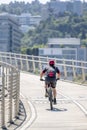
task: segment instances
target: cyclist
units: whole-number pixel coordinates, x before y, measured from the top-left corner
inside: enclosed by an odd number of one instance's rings
[[[40,80],[44,80],[42,78],[45,74],[45,97],[49,96],[48,95],[47,91],[47,87],[49,82],[52,82],[53,93],[54,99],[54,104],[56,104],[56,94],[57,96],[56,87],[56,80],[60,79],[60,69],[59,71],[58,67],[55,66],[55,61],[54,60],[50,60],[49,62],[49,66],[45,67],[40,74]]]

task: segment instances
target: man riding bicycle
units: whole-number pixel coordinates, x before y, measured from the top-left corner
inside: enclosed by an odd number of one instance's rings
[[[59,71],[58,67],[55,66],[55,61],[54,60],[50,60],[49,62],[49,66],[44,68],[42,72],[40,74],[40,80],[42,80],[42,78],[45,74],[45,97],[47,97],[48,96],[47,89],[49,82],[53,83],[52,84],[53,92],[54,100],[54,104],[56,104],[56,94],[57,96],[56,87],[56,80],[59,79],[60,79],[60,69]]]

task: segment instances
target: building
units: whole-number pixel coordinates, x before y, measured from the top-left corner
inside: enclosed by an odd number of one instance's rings
[[[20,25],[30,25],[28,26],[33,25],[38,25],[39,24],[41,20],[41,16],[39,15],[32,16],[30,13],[24,13],[18,16],[16,16]]]
[[[65,12],[66,10],[66,2],[60,1],[54,0],[56,1],[52,1],[48,3],[49,12],[50,10],[51,12],[52,13],[57,14],[61,12]]]
[[[48,41],[48,47],[55,48],[66,48],[64,47],[75,48],[80,47],[80,39],[78,38],[49,38]]]
[[[18,16],[16,16],[17,19],[20,25],[20,28],[24,34],[26,32],[30,29],[35,29],[35,26],[39,25],[39,24],[41,20],[41,16],[38,15],[34,16],[33,16],[29,13],[24,13]]]
[[[69,59],[78,60],[82,60],[86,61],[87,59],[86,48],[81,48],[80,45],[80,39],[76,38],[54,38],[52,39],[51,37],[48,41],[48,47],[46,48],[39,48],[39,56],[44,56],[48,57],[46,56],[50,57],[64,59]]]
[[[48,4],[48,9],[50,12],[51,13],[58,15],[59,13],[63,13],[67,11],[73,13],[77,14],[78,15],[82,15],[83,11],[83,2],[82,4],[81,0],[70,0],[66,2],[65,1],[55,0],[51,0]]]
[[[73,59],[77,60],[77,49],[75,48],[39,48],[39,55],[42,56],[46,56],[55,58],[64,59]]]
[[[23,13],[20,15],[16,16],[20,25],[30,25],[30,20],[31,14],[29,13]]]
[[[15,18],[9,14],[5,13],[1,14],[0,15],[0,51],[7,52],[11,52],[20,53],[21,43],[20,41],[21,39],[22,34],[19,28],[19,25]]]
[[[82,15],[83,11],[83,5],[81,1],[79,0],[73,0],[73,11],[72,9],[73,13],[79,14],[77,15]]]
[[[84,48],[80,48],[76,51],[78,52],[77,58],[78,60],[87,61],[87,48],[85,46]]]
[[[31,16],[30,19],[30,25],[39,25],[39,24],[41,20],[41,16],[39,15],[35,15],[37,16]]]
[[[20,26],[20,30],[24,33],[28,32],[30,30],[34,30],[36,28],[34,26],[22,25]]]

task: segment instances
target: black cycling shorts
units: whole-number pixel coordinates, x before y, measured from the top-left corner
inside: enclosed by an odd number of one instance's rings
[[[46,77],[45,79],[45,83],[47,86],[50,82],[52,86],[52,88],[54,88],[56,87],[56,79],[52,78],[50,78]]]

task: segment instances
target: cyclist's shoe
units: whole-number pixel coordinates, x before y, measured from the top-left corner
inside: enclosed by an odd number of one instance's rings
[[[54,98],[54,104],[57,104],[56,98]]]
[[[54,99],[52,99],[52,102],[54,102]],[[50,102],[50,98],[49,96],[49,100]]]
[[[48,97],[48,93],[46,91],[45,96],[46,97]]]

